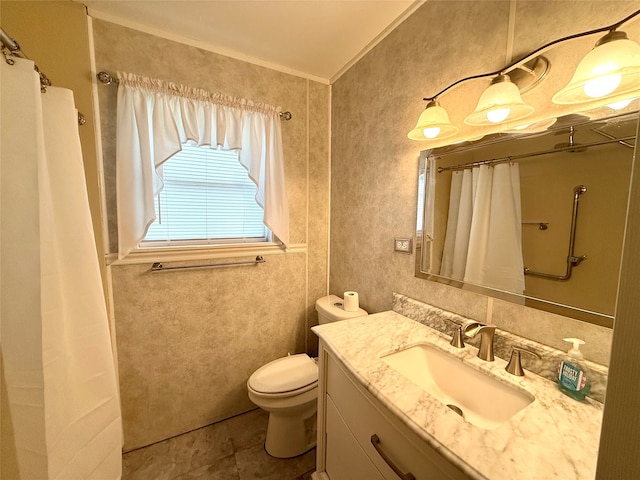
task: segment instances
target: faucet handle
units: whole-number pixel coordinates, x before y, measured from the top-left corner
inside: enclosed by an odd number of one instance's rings
[[[460,324],[448,318],[444,317],[444,321],[445,320],[455,327],[454,333],[450,342],[450,346],[451,345],[457,348],[464,348],[465,346],[463,339],[463,325]]]
[[[522,367],[521,360],[521,353],[525,353],[533,356],[539,359],[542,358],[538,354],[532,351],[518,347],[513,346],[512,349],[510,359],[505,369],[509,373],[516,376],[524,376],[524,371]]]

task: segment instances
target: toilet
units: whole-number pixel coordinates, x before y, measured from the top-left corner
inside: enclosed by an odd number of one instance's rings
[[[317,361],[306,354],[295,354],[274,360],[256,370],[247,381],[248,395],[252,402],[269,413],[269,417],[265,445],[268,455],[279,458],[291,458],[302,454],[316,445],[316,422],[318,374]],[[315,301],[320,325],[321,324],[367,315],[366,311],[362,309],[351,312],[344,311],[342,298],[330,294]]]

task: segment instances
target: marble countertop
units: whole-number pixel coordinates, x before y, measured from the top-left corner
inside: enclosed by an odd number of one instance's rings
[[[392,311],[387,311],[363,317],[313,327],[313,331],[320,337],[326,347],[376,398],[430,445],[472,478],[496,480],[538,480],[542,479],[583,480],[594,479],[602,417],[602,404],[594,401],[578,402],[562,394],[552,382],[525,370],[525,377],[510,376],[504,369],[506,362],[498,357],[493,363],[476,358],[477,348],[468,345],[463,350],[449,346],[450,338],[435,330]],[[534,402],[495,429],[487,430],[472,425],[382,361],[379,357],[422,343],[429,343],[458,357],[465,363],[528,392],[535,397]]]

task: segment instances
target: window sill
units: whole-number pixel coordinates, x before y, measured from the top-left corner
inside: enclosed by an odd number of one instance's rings
[[[139,264],[159,262],[184,261],[225,258],[243,256],[250,256],[295,253],[304,253],[307,249],[307,244],[298,244],[290,245],[287,249],[283,244],[272,242],[245,244],[218,246],[166,247],[159,247],[139,249],[131,253],[124,259],[118,260],[117,253],[106,254],[106,264],[111,266]]]

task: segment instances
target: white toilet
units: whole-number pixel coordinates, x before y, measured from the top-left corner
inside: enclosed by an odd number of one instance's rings
[[[274,360],[261,367],[253,373],[247,382],[248,393],[250,400],[261,408],[269,412],[269,417],[265,445],[265,449],[271,456],[279,458],[291,458],[302,454],[316,445],[316,422],[318,373],[317,362],[306,354],[296,354]],[[353,312],[344,311],[342,298],[334,295],[329,295],[316,300],[316,308],[320,324],[367,315],[364,309]]]

